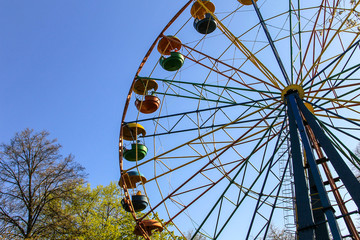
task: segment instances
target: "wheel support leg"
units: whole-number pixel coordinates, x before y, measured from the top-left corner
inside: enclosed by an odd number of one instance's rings
[[[300,146],[296,124],[291,106],[289,104],[288,109],[289,125],[290,129],[291,149],[291,153],[293,162],[292,166],[293,166],[295,189],[297,217],[297,229],[298,239],[301,240],[309,239],[310,240],[314,239],[314,234],[313,227],[314,229],[314,224],[311,213],[311,209],[309,200],[308,195],[308,190],[305,177],[304,170]]]
[[[309,180],[309,184],[311,199],[312,212],[314,220],[315,226],[316,224],[315,233],[316,239],[326,240],[330,240],[326,223],[326,221],[324,213],[322,210],[321,200],[312,176],[311,170],[308,171]]]
[[[293,123],[291,123],[293,133],[291,137],[294,137],[294,141],[298,140],[297,130],[299,131],[301,138],[302,143],[305,150],[307,159],[314,181],[316,187],[318,191],[322,206],[328,221],[331,231],[334,240],[341,240],[340,231],[337,224],[333,209],[328,198],[320,173],[317,167],[310,143],[309,139],[308,139],[298,105],[300,108],[301,103],[305,109],[308,111],[304,104],[303,104],[298,96],[296,102],[295,97],[298,93],[292,93],[286,97],[289,108],[288,115],[289,113],[289,121]],[[294,169],[295,167],[295,162],[298,162],[298,159],[302,160],[301,159],[300,145],[298,145],[296,160],[294,159]],[[304,171],[302,163],[301,164],[301,169],[296,169],[296,171]],[[295,143],[292,138],[292,148],[295,147]],[[304,209],[299,209],[298,205],[298,214]],[[296,127],[294,132],[294,124],[298,125],[296,130]],[[308,192],[303,192],[304,195],[308,195]],[[297,166],[300,167],[299,162]],[[295,187],[296,185],[296,178],[295,180]],[[290,120],[290,115],[291,117],[292,120]],[[306,115],[305,118],[308,120]],[[303,108],[300,109],[303,110]],[[295,169],[294,170],[295,175]],[[295,196],[298,197],[298,195]]]
[[[329,160],[335,169],[338,175],[344,184],[347,190],[351,196],[357,206],[359,212],[360,209],[360,183],[346,164],[343,160],[340,155],[332,144],[331,142],[317,123],[313,115],[306,107],[301,100],[297,96],[298,105],[300,109],[321,145],[327,156]]]

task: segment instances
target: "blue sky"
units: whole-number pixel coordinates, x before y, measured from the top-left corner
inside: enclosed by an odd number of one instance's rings
[[[137,1],[109,0],[104,1],[86,0],[36,0],[32,1],[0,0],[0,79],[1,83],[0,94],[1,113],[0,124],[0,142],[8,142],[17,132],[29,127],[37,131],[46,130],[63,145],[62,155],[72,153],[77,161],[83,165],[89,175],[88,180],[92,186],[100,184],[106,185],[111,181],[117,181],[119,177],[118,158],[117,150],[119,129],[124,103],[133,77],[145,53],[162,28],[181,6],[185,2],[173,0],[169,8],[169,1],[162,0],[154,1],[143,0]]]

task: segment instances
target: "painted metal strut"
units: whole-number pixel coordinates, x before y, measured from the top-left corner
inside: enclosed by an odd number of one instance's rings
[[[293,161],[295,186],[297,211],[298,217],[298,234],[300,240],[311,239],[330,239],[323,223],[328,222],[333,239],[342,239],[333,208],[330,203],[323,181],[319,172],[311,143],[318,143],[324,151],[327,157],[321,153],[320,158],[328,159],[351,196],[359,211],[360,208],[360,183],[346,164],[318,123],[315,117],[304,104],[296,91],[286,96],[288,111],[291,140],[291,152]],[[299,135],[306,155],[306,160],[309,167],[309,181],[307,182],[304,172],[303,156],[301,153]],[[320,200],[321,206],[314,207],[314,202],[311,210],[308,187],[312,187],[310,194],[315,195]],[[359,239],[359,236],[355,229],[348,224],[352,222],[344,216],[350,232],[354,239]],[[324,215],[318,211],[315,211],[314,208],[321,208],[326,217],[326,221],[321,219],[325,219],[320,215]],[[345,213],[342,208],[347,209],[338,202],[340,210]],[[317,149],[318,153],[322,149]],[[307,124],[305,128],[304,121]]]
[[[272,39],[268,29],[263,18],[261,13],[257,5],[255,0],[251,0],[255,10],[260,22],[266,36],[270,45],[274,55],[282,73],[285,80],[288,85],[290,85],[290,80],[288,76],[284,66],[278,52]]]
[[[312,179],[318,192],[322,207],[327,219],[332,235],[333,239],[338,240],[342,239],[335,215],[322,180],[312,149],[301,115],[306,107],[304,105],[296,92],[290,94],[286,97],[288,106],[288,112],[290,124],[291,138],[291,145],[293,158],[296,198],[299,225],[298,232],[300,240],[314,239],[314,230],[316,226],[313,221],[311,209],[309,209],[310,205],[308,197],[309,193],[306,185],[301,153],[298,134],[300,135],[302,144],[305,150],[307,163],[309,164],[310,169],[309,173],[312,175]],[[312,114],[306,114],[305,118],[308,122],[309,118],[315,121]],[[316,236],[316,239],[320,239],[321,236]]]

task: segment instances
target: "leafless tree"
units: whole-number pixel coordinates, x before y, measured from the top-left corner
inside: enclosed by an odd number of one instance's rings
[[[52,140],[48,140],[49,133],[45,131],[37,133],[30,129],[26,129],[18,134],[17,132],[14,138],[10,140],[10,144],[0,144],[0,223],[3,237],[6,239],[46,239],[45,234],[52,229],[52,224],[57,224],[48,220],[48,215],[44,214],[45,210],[54,200],[65,199],[71,196],[73,190],[79,185],[83,183],[84,174],[83,169],[78,163],[74,162],[72,154],[64,157],[60,153],[61,145],[57,143],[56,139]]]
[[[293,236],[285,231],[285,229],[280,229],[274,226],[275,225],[270,225],[270,227],[268,239],[275,240],[293,240],[295,239],[294,236]]]
[[[357,177],[357,178],[360,183],[360,169],[359,171],[360,166],[358,164],[358,167],[355,166],[352,168],[354,172],[356,177]],[[359,159],[360,157],[360,144],[359,142],[355,150],[355,154]],[[358,216],[357,218],[357,222],[356,223],[358,228],[360,225],[360,219]]]
[[[206,240],[206,237],[202,235],[199,233],[192,239],[195,240]],[[191,239],[193,235],[193,231],[188,231],[185,235],[186,239],[190,240]]]

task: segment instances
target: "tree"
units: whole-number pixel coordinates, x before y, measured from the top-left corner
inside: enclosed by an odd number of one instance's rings
[[[359,162],[359,161],[357,158],[357,161],[354,161],[354,164],[353,168],[352,168],[355,174],[355,175],[360,182],[360,166],[357,164],[355,162]],[[359,157],[360,159],[360,143],[359,143],[356,148],[355,150],[355,154],[358,159]]]
[[[106,240],[110,239],[125,240],[130,240],[137,239],[137,236],[133,233],[135,225],[132,215],[123,209],[121,203],[123,196],[118,186],[114,183],[111,183],[107,186],[100,185],[93,189],[91,189],[90,185],[84,186],[79,186],[74,193],[74,197],[68,199],[70,201],[61,201],[54,203],[52,207],[59,209],[64,213],[60,215],[67,215],[72,222],[71,229],[59,226],[50,238],[53,239],[73,239],[82,240],[89,239]],[[152,240],[183,239],[163,230],[162,233],[155,232],[151,237]],[[54,221],[58,221],[55,216]],[[142,239],[140,236],[138,239]]]
[[[270,225],[269,234],[268,238],[272,240],[293,240],[295,239],[293,235],[288,233],[283,229],[279,229],[273,225]]]
[[[360,166],[355,164],[354,165],[353,170],[355,175],[357,178],[360,183]],[[360,158],[360,144],[359,142],[355,150],[355,154],[357,158]],[[355,218],[357,219],[357,227],[360,227],[360,219],[359,217]]]
[[[193,239],[194,240],[206,240],[206,237],[198,233]],[[193,235],[193,231],[190,231],[185,234],[186,239],[191,239],[191,238]]]
[[[50,214],[51,204],[72,197],[74,189],[83,183],[83,167],[74,161],[74,157],[71,155],[64,157],[60,154],[61,145],[57,143],[56,139],[52,140],[48,140],[49,133],[46,131],[36,133],[28,128],[23,131],[15,134],[14,138],[10,140],[10,144],[0,144],[0,226],[1,224],[0,232],[1,236],[7,239],[45,239],[49,232],[56,228],[59,223],[50,220],[51,215],[60,215],[55,208],[55,213]],[[65,215],[62,219],[66,219]]]
[[[76,239],[80,240],[85,239],[136,239],[130,237],[133,233],[133,224],[131,216],[127,216],[126,212],[121,208],[121,196],[120,191],[114,183],[112,183],[108,186],[104,187],[100,185],[93,189],[90,188],[90,185],[84,186],[79,186],[74,193],[74,196],[67,201],[60,201],[51,206],[62,210],[64,215],[68,215],[72,220],[72,228],[68,229],[59,225],[57,230],[54,234],[53,238],[58,239]],[[56,217],[53,221],[57,221]]]

